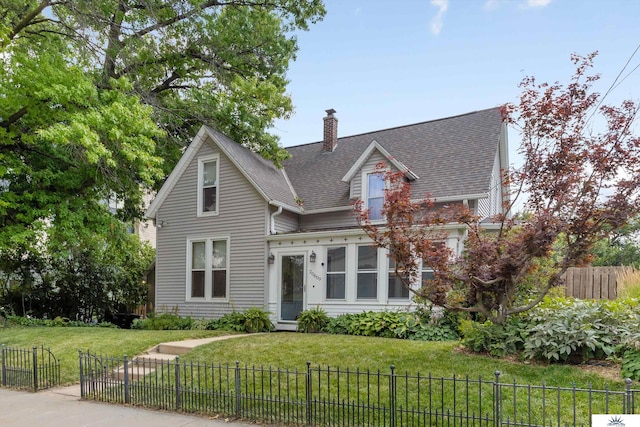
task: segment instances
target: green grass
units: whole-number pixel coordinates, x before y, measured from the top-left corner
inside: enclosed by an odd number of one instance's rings
[[[314,398],[331,400],[338,396],[353,401],[370,398],[384,404],[389,401],[388,377],[390,366],[394,365],[398,383],[398,400],[408,408],[416,406],[418,397],[433,396],[434,403],[448,409],[455,407],[459,411],[468,405],[476,410],[481,406],[483,413],[491,413],[491,391],[496,371],[500,371],[500,384],[518,384],[524,387],[506,387],[503,392],[504,417],[514,416],[512,409],[515,398],[518,408],[518,417],[529,413],[540,422],[544,413],[546,423],[559,416],[568,423],[572,418],[574,402],[577,409],[578,424],[589,423],[589,404],[595,412],[603,412],[606,401],[602,394],[593,395],[593,402],[585,392],[577,392],[575,399],[571,390],[559,391],[553,387],[543,391],[539,388],[528,389],[525,385],[568,388],[572,387],[617,390],[624,390],[624,379],[612,380],[583,370],[578,367],[558,364],[536,364],[469,354],[459,351],[459,342],[427,342],[340,335],[283,333],[272,333],[263,335],[215,342],[199,347],[183,357],[182,361],[203,362],[234,366],[237,360],[241,366],[250,366],[249,371],[242,371],[243,380],[250,390],[255,382],[260,390],[263,384],[269,384],[272,379],[280,385],[272,392],[287,395],[287,391],[304,389],[304,384],[296,381],[300,376],[272,374],[276,369],[306,372],[307,361],[311,363]],[[360,393],[353,387],[356,377],[351,374],[352,389],[345,389],[348,375],[344,375],[347,368],[352,373],[358,369],[375,373],[379,370],[382,376],[373,375],[371,386],[360,385]],[[421,392],[416,387],[418,372],[422,378],[432,375],[434,387],[427,393],[428,381],[421,380]],[[482,401],[478,400],[480,376],[482,380]],[[266,368],[253,374],[252,366]],[[469,381],[469,396],[465,391],[467,376]],[[332,369],[331,379],[327,373],[327,367]],[[616,405],[621,404],[621,398],[615,398]],[[558,415],[558,399],[562,406]],[[454,376],[458,385],[452,384]]]
[[[585,386],[592,384],[593,388],[623,387],[624,380],[613,381],[573,366],[557,364],[542,364],[517,362],[480,355],[472,355],[457,351],[460,342],[431,342],[339,335],[287,333],[273,333],[238,339],[218,341],[196,348],[183,358],[183,360],[234,364],[237,360],[244,365],[269,366],[294,369],[306,369],[307,360],[312,366],[335,367],[386,372],[394,365],[396,373],[427,374],[438,377],[467,376],[476,379],[480,376],[488,380],[493,380],[495,371],[501,371],[500,382],[532,384],[569,387],[573,384]]]
[[[0,343],[8,347],[25,348],[29,349],[35,346],[43,346],[50,349],[55,356],[59,359],[61,367],[61,384],[69,384],[79,381],[78,350],[89,351],[96,354],[110,356],[137,355],[158,344],[164,342],[229,334],[228,332],[201,330],[166,330],[160,331],[128,330],[108,328],[70,327],[5,327],[0,329]]]
[[[198,384],[192,401],[186,398],[182,408],[186,411],[199,411],[198,399],[211,400],[196,390],[214,390],[232,395],[235,362],[249,369],[241,371],[243,391],[268,388],[267,394],[287,395],[291,392],[304,394],[307,362],[311,362],[314,399],[331,399],[337,396],[353,401],[363,398],[362,392],[383,403],[389,401],[388,375],[393,364],[399,382],[397,399],[408,408],[417,405],[417,396],[426,396],[427,376],[434,378],[434,387],[430,393],[443,407],[460,409],[462,404],[481,409],[485,413],[491,410],[490,394],[495,371],[501,371],[500,383],[551,387],[623,390],[624,379],[611,380],[575,366],[529,363],[469,354],[459,351],[459,342],[426,342],[355,336],[289,333],[270,333],[214,342],[199,347],[180,358],[185,362],[182,381],[185,388]],[[135,355],[161,342],[217,335],[215,331],[154,331],[89,328],[0,328],[0,343],[10,346],[25,348],[42,345],[49,347],[61,359],[63,384],[78,381],[78,349],[89,350],[93,353],[111,356]],[[543,412],[547,422],[559,416],[568,422],[571,418],[575,404],[580,422],[588,423],[589,404],[596,414],[605,402],[603,395],[595,395],[592,403],[587,394],[578,391],[576,398],[571,392],[548,389],[543,393],[518,387],[518,407],[530,405],[528,411],[539,417]],[[371,388],[360,383],[360,391],[352,386],[347,390],[347,369],[382,373],[380,377],[374,376]],[[148,383],[167,380],[172,385],[174,370],[151,373],[146,379]],[[507,387],[503,400],[505,414],[514,404],[515,387]],[[422,379],[420,392],[416,388],[416,381],[411,378],[405,383],[403,375],[415,376],[419,373]],[[196,362],[231,368],[201,368]],[[483,382],[482,400],[478,401],[480,376]],[[340,424],[339,415],[328,413],[328,417]],[[468,376],[470,395],[463,392]],[[254,371],[251,366],[266,367],[264,371]],[[561,403],[560,414],[556,413],[558,398]],[[284,375],[278,369],[293,373]],[[458,385],[452,386],[454,376]],[[333,374],[326,373],[329,366]],[[277,384],[272,391],[271,384]]]

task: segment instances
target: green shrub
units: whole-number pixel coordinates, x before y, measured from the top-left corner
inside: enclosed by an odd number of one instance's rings
[[[593,359],[602,359],[622,350],[619,343],[623,331],[636,329],[640,317],[635,303],[623,300],[615,301],[602,300],[598,301],[558,297],[546,299],[528,315],[531,326],[524,347],[524,355],[528,358],[540,358],[553,361],[574,362],[581,362]]]
[[[389,337],[395,337],[395,329],[402,326],[401,314],[397,312],[378,312],[368,311],[359,314],[353,317],[349,327],[349,334],[354,335],[370,336]]]
[[[216,330],[221,330],[239,332],[245,332],[245,318],[243,313],[234,311],[234,312],[226,314],[220,318],[212,320],[208,322],[207,329]]]
[[[640,380],[640,350],[627,349],[623,352],[623,356],[621,369],[621,373],[623,377],[638,381]]]
[[[331,334],[337,334],[348,335],[350,326],[354,315],[350,314],[342,314],[333,318],[329,318],[328,322],[324,328],[324,332]]]
[[[269,317],[269,312],[265,311],[261,309],[252,307],[248,309],[243,312],[244,318],[244,323],[246,332],[252,333],[259,332],[268,332],[274,329],[274,326]]]
[[[316,308],[305,310],[298,315],[297,322],[297,330],[301,332],[310,333],[316,333],[322,331],[327,325],[329,321],[329,318],[325,310],[317,306]]]
[[[469,320],[462,320],[460,324],[460,329],[462,336],[462,345],[466,348],[475,352],[486,352],[493,356],[501,357],[522,351],[525,337],[527,333],[527,323],[517,316],[513,316],[503,325],[495,325],[490,321],[486,321],[482,323]]]
[[[194,322],[189,316],[183,318],[176,314],[170,313],[163,313],[158,315],[152,314],[148,317],[144,319],[135,319],[131,327],[132,329],[151,330],[187,330],[192,329]]]
[[[344,314],[329,320],[323,331],[334,334],[342,334],[385,337],[403,339],[433,341],[458,340],[459,336],[457,332],[457,316],[444,313],[440,311],[434,312],[430,310],[420,310],[416,312],[388,311],[378,312],[368,311],[357,314]]]
[[[117,328],[117,326],[108,322],[94,323],[89,323],[81,321],[70,321],[69,319],[61,317],[57,317],[54,319],[43,319],[11,315],[6,317],[6,325],[9,326],[36,327],[100,327]]]

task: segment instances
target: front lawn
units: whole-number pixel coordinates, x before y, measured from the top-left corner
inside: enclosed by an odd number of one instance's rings
[[[43,346],[50,349],[59,360],[61,365],[61,384],[67,384],[79,381],[78,350],[111,356],[136,355],[160,343],[180,340],[209,337],[229,334],[230,332],[201,330],[129,330],[110,328],[84,327],[6,327],[0,329],[0,344],[10,347],[30,349],[34,346]]]
[[[281,332],[213,342],[195,349],[181,359],[191,361],[202,361],[234,365],[237,360],[244,365],[266,366],[304,370],[308,360],[313,367],[319,366],[345,369],[389,372],[391,364],[395,366],[396,373],[401,374],[405,373],[426,375],[430,373],[434,377],[468,377],[477,380],[480,375],[484,379],[493,380],[495,371],[501,371],[500,381],[504,383],[537,384],[570,387],[574,384],[603,389],[607,386],[621,389],[624,383],[623,378],[613,379],[582,369],[578,366],[515,361],[462,352],[458,341],[432,342],[356,336],[319,334],[306,334]]]
[[[386,372],[394,365],[397,373],[430,374],[435,377],[466,377],[493,380],[495,371],[501,371],[500,382],[517,382],[521,384],[545,384],[553,386],[587,386],[591,384],[594,388],[603,389],[607,386],[619,389],[624,383],[622,378],[615,380],[582,369],[576,366],[552,364],[526,363],[460,352],[458,341],[442,342],[429,342],[356,336],[278,332],[214,342],[197,348],[180,359],[184,361],[200,361],[210,363],[235,364],[236,360],[245,365],[306,369],[307,360],[314,366],[325,366]],[[51,350],[61,361],[61,379],[63,384],[78,382],[78,350],[109,356],[137,355],[151,347],[162,342],[229,334],[229,332],[200,330],[126,330],[105,328],[45,327],[13,327],[0,329],[0,343],[10,347],[29,348],[43,345]]]

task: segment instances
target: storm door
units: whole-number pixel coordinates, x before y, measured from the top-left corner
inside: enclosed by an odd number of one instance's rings
[[[292,255],[281,255],[281,292],[280,315],[280,320],[285,321],[295,321],[298,315],[304,308],[304,291],[305,255],[301,254],[296,254]]]

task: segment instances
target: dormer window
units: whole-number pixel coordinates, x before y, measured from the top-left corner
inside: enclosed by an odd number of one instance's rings
[[[219,197],[219,156],[212,156],[199,159],[198,170],[198,216],[202,216],[217,215],[218,211]]]
[[[370,220],[375,221],[383,220],[382,210],[384,201],[384,193],[385,185],[384,174],[380,173],[369,173],[367,176],[367,207],[370,212]]]

